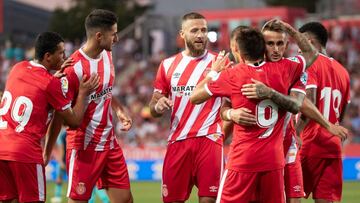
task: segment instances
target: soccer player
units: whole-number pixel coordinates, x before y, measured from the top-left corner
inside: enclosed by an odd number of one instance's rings
[[[304,128],[302,136],[303,140],[303,144],[300,152],[304,181],[304,189],[307,198],[311,192],[314,200],[318,203],[332,202],[341,200],[342,188],[342,170],[341,147],[341,140],[337,137],[333,136],[322,127],[312,121],[300,119],[297,125],[297,131],[299,132]],[[311,22],[302,26],[299,31],[305,34],[309,41],[316,47],[320,54],[316,61],[308,70],[309,78],[306,88],[307,97],[312,101],[329,121],[334,124],[338,124],[342,121],[347,105],[350,101],[350,87],[349,74],[343,66],[335,60],[326,55],[326,45],[328,37],[327,31],[322,24],[315,22]]]
[[[98,187],[102,189],[106,189],[109,196],[110,201],[117,203],[132,202],[132,195],[130,189],[130,182],[126,163],[121,149],[115,137],[112,119],[112,110],[114,110],[120,122],[122,122],[123,130],[129,130],[132,124],[131,120],[126,113],[124,107],[112,96],[112,92],[115,76],[111,53],[113,44],[118,41],[117,32],[117,17],[113,12],[100,9],[95,9],[86,17],[85,26],[87,39],[85,44],[81,48],[71,55],[74,61],[74,65],[65,70],[69,83],[68,98],[73,100],[78,93],[79,81],[86,74],[99,73],[101,85],[94,94],[91,94],[87,100],[86,111],[84,119],[79,128],[69,128],[67,131],[67,164],[69,179],[67,195],[69,198],[69,202],[86,202],[90,199],[93,188],[97,182]],[[58,122],[54,127],[55,131],[59,127]]]
[[[218,198],[218,202],[248,202],[253,199],[253,195],[257,190],[259,202],[284,202],[283,189],[283,177],[282,170],[284,166],[283,135],[286,111],[294,113],[299,111],[302,101],[285,96],[292,85],[299,80],[307,64],[311,64],[317,53],[303,36],[286,23],[279,22],[296,41],[304,52],[304,57],[300,56],[277,62],[264,62],[265,44],[262,34],[253,28],[242,27],[235,37],[236,41],[234,56],[240,63],[232,69],[227,69],[219,74],[214,72],[217,68],[217,61],[208,75],[195,89],[190,99],[195,103],[199,103],[213,96],[223,96],[230,97],[234,108],[244,107],[255,113],[257,126],[245,126],[235,124],[233,140],[230,147],[229,160],[221,182]],[[249,89],[258,86],[263,86],[262,81],[276,90],[265,88],[254,94]],[[253,80],[254,84],[246,84]],[[281,77],[285,74],[289,77]]]
[[[171,127],[166,155],[164,160],[162,182],[162,194],[164,202],[185,202],[189,197],[191,190],[195,184],[198,188],[199,202],[204,203],[215,202],[223,166],[222,145],[222,135],[220,123],[219,111],[222,100],[220,97],[214,98],[200,105],[195,105],[191,104],[189,98],[197,83],[203,79],[210,68],[212,60],[217,56],[206,49],[208,32],[206,19],[201,14],[192,12],[184,15],[182,18],[180,36],[185,40],[185,50],[173,56],[162,61],[159,67],[154,84],[154,93],[149,105],[152,115],[157,117],[163,115],[164,112],[171,109]]]
[[[41,141],[46,132],[48,124],[52,116],[53,108],[62,117],[67,125],[74,127],[79,126],[85,111],[85,100],[87,95],[99,86],[99,78],[95,75],[91,76],[85,83],[86,76],[79,83],[80,87],[76,105],[71,109],[70,101],[65,95],[68,87],[66,81],[57,78],[48,72],[51,70],[59,70],[64,60],[64,41],[58,33],[48,32],[44,32],[37,37],[35,44],[35,59],[32,61],[22,61],[14,65],[8,76],[4,93],[1,100],[0,117],[0,177],[1,181],[0,186],[0,201],[39,202],[45,202],[45,181],[44,164],[42,154]]]

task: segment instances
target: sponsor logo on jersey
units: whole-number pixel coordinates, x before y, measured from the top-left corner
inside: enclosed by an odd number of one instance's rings
[[[68,92],[69,86],[69,85],[68,81],[66,77],[62,77],[60,80],[61,82],[61,86],[62,92],[64,96],[65,98],[67,93]]]
[[[79,195],[83,195],[86,191],[85,183],[81,182],[80,181],[76,187],[76,193]]]
[[[90,95],[90,99],[93,100],[97,100],[101,98],[102,98],[106,99],[111,98],[112,92],[112,87],[109,87],[105,89],[98,93],[94,93]]]
[[[173,86],[172,89],[173,94],[177,96],[177,97],[186,96],[190,96],[190,95],[195,88],[197,86],[193,85],[195,86]]]

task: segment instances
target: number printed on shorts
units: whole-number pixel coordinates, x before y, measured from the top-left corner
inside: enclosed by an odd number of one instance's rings
[[[261,127],[264,128],[268,128],[265,133],[264,133],[258,138],[265,138],[270,136],[278,119],[278,107],[274,102],[269,99],[266,99],[257,104],[256,109],[257,124]]]
[[[6,129],[8,124],[6,120],[5,122],[2,118],[10,109],[10,107],[11,107],[11,116],[12,120],[18,123],[18,125],[15,129],[16,132],[21,132],[25,129],[24,128],[29,121],[33,108],[33,104],[31,100],[28,98],[24,96],[20,96],[16,98],[12,106],[12,108],[11,105],[13,99],[11,94],[9,91],[5,91],[1,100],[2,107],[0,109],[0,129]]]

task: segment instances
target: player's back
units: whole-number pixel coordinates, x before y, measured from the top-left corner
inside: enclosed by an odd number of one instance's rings
[[[65,70],[69,83],[69,90],[67,94],[68,97],[73,100],[73,104],[74,106],[78,92],[80,80],[86,75],[89,76],[95,73],[99,75],[100,79],[100,84],[97,90],[93,94],[89,95],[87,100],[86,109],[82,123],[78,129],[68,129],[67,134],[67,145],[68,149],[94,149],[97,151],[107,150],[119,145],[118,144],[115,138],[112,122],[112,111],[111,107],[112,93],[112,89],[115,75],[112,61],[111,52],[103,50],[98,59],[93,59],[88,56],[80,49],[71,55],[74,60],[74,65]]]
[[[316,88],[316,105],[325,118],[334,124],[338,124],[340,121],[340,117],[345,105],[350,101],[350,85],[349,74],[343,66],[334,59],[321,54],[319,56],[314,63],[308,70],[309,78],[307,88]],[[304,143],[302,153],[308,153],[314,156],[327,157],[341,157],[341,144],[339,138],[331,134],[325,129],[320,126],[311,120],[305,128],[303,134]]]
[[[257,119],[257,126],[249,126],[235,125],[233,140],[230,147],[229,161],[228,168],[235,170],[248,171],[248,172],[273,170],[282,168],[284,164],[283,147],[283,138],[285,127],[285,119],[286,111],[281,109],[275,103],[268,99],[263,100],[247,99],[241,92],[242,85],[252,83],[251,78],[261,81],[281,93],[287,95],[290,87],[295,81],[299,79],[303,69],[303,62],[292,62],[288,59],[281,62],[271,63],[273,62],[265,62],[257,67],[246,65],[240,65],[221,74],[228,74],[230,79],[230,86],[225,88],[231,90],[231,99],[233,108],[239,108],[244,107],[254,112]],[[223,96],[229,96],[225,92]],[[229,82],[221,82],[224,84]],[[289,77],[284,77],[285,74]]]
[[[0,113],[1,117],[0,128],[0,142],[2,145],[0,152],[0,159],[29,162],[37,161],[36,162],[42,163],[40,140],[46,132],[48,121],[50,121],[50,113],[51,107],[49,104],[49,96],[48,91],[52,87],[50,83],[60,83],[60,81],[56,79],[41,65],[33,62],[24,61],[15,65],[10,72],[7,81],[2,101]]]

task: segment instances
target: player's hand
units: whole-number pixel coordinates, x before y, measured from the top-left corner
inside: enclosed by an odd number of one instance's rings
[[[92,74],[90,78],[88,79],[87,80],[88,76],[86,75],[85,74],[81,81],[79,87],[79,94],[89,95],[90,93],[94,91],[99,87],[100,83],[100,77],[96,74]]]
[[[44,152],[43,155],[44,166],[45,168],[48,164],[50,160],[50,155],[49,155]]]
[[[172,108],[173,104],[173,102],[169,99],[166,97],[161,97],[157,102],[155,106],[155,111],[160,114],[164,113],[166,110],[170,110]]]
[[[126,131],[130,130],[130,129],[132,126],[133,121],[132,120],[126,113],[120,110],[119,109],[116,113],[117,116],[119,121],[120,121],[122,125],[121,130],[122,131]]]
[[[54,75],[54,77],[60,78],[66,75],[64,72],[65,68],[66,68],[73,65],[74,61],[73,59],[69,57],[70,58],[67,58],[61,66],[60,70],[56,71]]]
[[[254,79],[251,79],[253,83],[249,84],[244,84],[242,87],[241,91],[243,94],[245,96],[250,99],[265,99],[270,98],[272,91],[272,89],[267,86],[263,83]]]
[[[330,124],[330,126],[328,130],[330,133],[340,138],[342,140],[340,141],[345,141],[347,139],[348,133],[349,133],[347,129],[343,127],[338,125]]]
[[[211,70],[213,70],[217,72],[220,72],[226,69],[233,64],[231,63],[226,63],[230,60],[228,60],[229,53],[228,52],[225,56],[225,51],[220,51],[217,57],[212,59],[212,63]]]
[[[230,115],[232,121],[238,124],[248,126],[255,125],[256,123],[256,119],[255,115],[251,114],[252,113],[251,110],[250,110],[246,108],[239,108],[237,109],[232,109]]]

